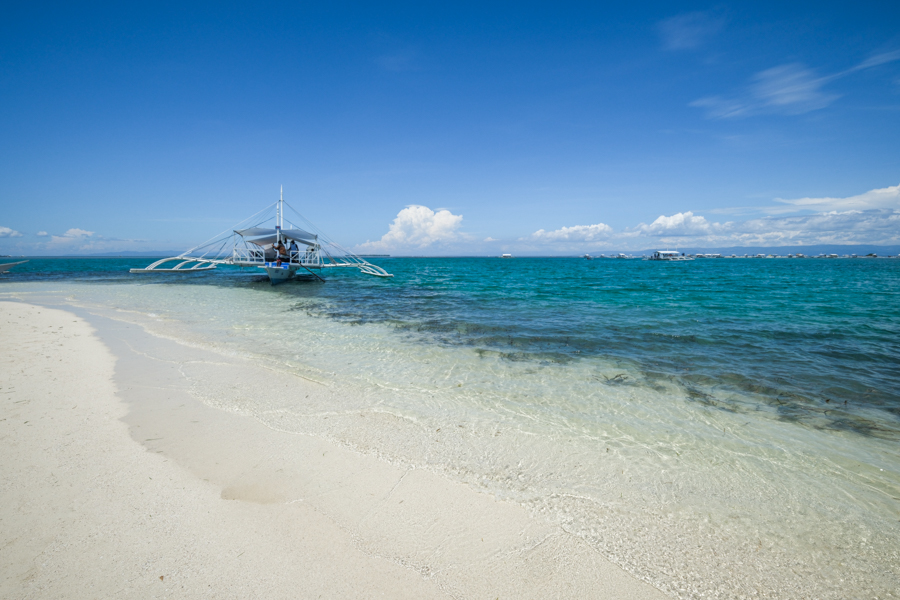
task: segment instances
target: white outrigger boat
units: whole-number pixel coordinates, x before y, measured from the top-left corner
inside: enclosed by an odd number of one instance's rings
[[[295,210],[283,201],[283,188],[279,200],[251,217],[208,241],[177,256],[161,259],[142,269],[130,269],[130,273],[195,273],[213,270],[219,265],[263,268],[273,285],[293,278],[298,274],[324,281],[319,273],[328,268],[355,268],[364,274],[388,278],[394,276],[381,268],[348,251],[327,237]],[[287,220],[289,228],[285,228],[285,205],[292,210],[311,232],[301,228]],[[274,207],[274,227],[264,227],[266,223],[271,221]]]
[[[676,251],[664,250],[662,251],[657,251],[645,260],[668,261],[692,261],[694,258],[686,256],[682,253]]]

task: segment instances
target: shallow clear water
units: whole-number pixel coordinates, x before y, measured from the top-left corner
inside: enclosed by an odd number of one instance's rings
[[[102,259],[33,260],[2,279],[0,295],[58,297],[77,305],[117,310],[162,335],[262,361],[267,365],[326,383],[335,392],[327,402],[295,398],[282,391],[243,395],[225,383],[198,392],[210,403],[249,414],[279,428],[322,435],[395,461],[432,469],[523,504],[562,524],[624,567],[663,588],[683,596],[887,597],[900,587],[900,314],[900,260],[725,259],[673,264],[617,259],[389,259],[377,261],[396,276],[388,281],[345,271],[330,273],[328,283],[299,282],[273,287],[251,270],[223,269],[208,274],[140,276],[126,273],[146,260]]]

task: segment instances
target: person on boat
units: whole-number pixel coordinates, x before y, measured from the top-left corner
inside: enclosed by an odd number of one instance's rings
[[[280,267],[281,261],[287,258],[287,252],[285,247],[283,243],[279,240],[273,247],[277,254],[277,263]]]
[[[299,254],[299,248],[296,243],[293,239],[290,244],[289,251],[290,261],[293,262],[298,260]]]

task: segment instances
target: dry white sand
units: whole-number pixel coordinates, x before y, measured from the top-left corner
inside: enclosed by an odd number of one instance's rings
[[[198,402],[189,392],[198,374],[209,378],[247,366],[219,357],[196,358],[201,352],[123,325],[102,340],[88,323],[69,312],[21,303],[0,302],[0,597],[5,598],[627,598],[665,598],[662,593],[621,570],[578,539],[526,513],[521,506],[497,500],[423,470],[406,470],[317,438],[275,431],[248,417],[225,412]],[[184,367],[193,360],[202,366],[186,384]]]

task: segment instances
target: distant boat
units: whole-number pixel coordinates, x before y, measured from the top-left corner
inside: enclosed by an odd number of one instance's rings
[[[11,269],[13,267],[17,265],[22,264],[29,261],[25,260],[27,261],[22,261],[14,262],[10,263],[0,264],[0,273],[5,273]]]
[[[629,258],[628,256],[622,253],[620,253],[616,255],[615,254],[615,258],[620,259],[625,259]]]
[[[588,260],[592,260],[594,258],[589,254],[585,254],[583,257],[583,258]]]
[[[656,251],[646,260],[665,261],[692,261],[694,259],[676,251],[664,250],[666,251]]]
[[[501,255],[501,258],[512,258],[512,255],[508,253],[505,253]]]

